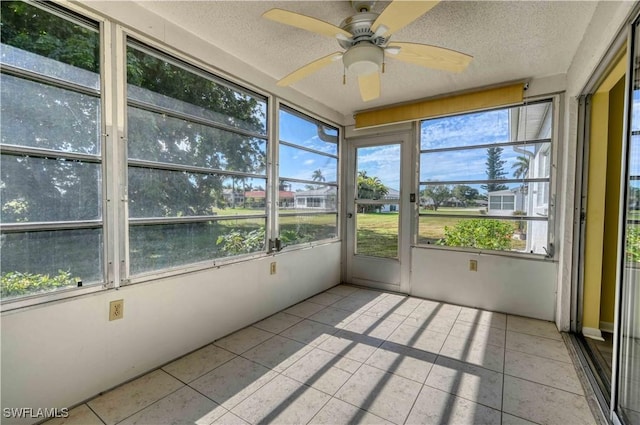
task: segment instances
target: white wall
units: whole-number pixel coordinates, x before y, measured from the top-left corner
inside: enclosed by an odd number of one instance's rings
[[[549,261],[486,254],[481,254],[429,248],[412,248],[411,295],[467,306],[552,321],[555,316],[557,263]],[[478,261],[478,272],[469,271],[469,263],[472,259]]]
[[[141,374],[339,283],[340,279],[340,243],[332,243],[208,270],[125,287],[77,298],[10,312],[2,314],[1,381],[2,407],[68,407]],[[108,303],[116,299],[124,299],[124,319],[108,322]],[[269,263],[277,261],[277,274],[269,275]]]

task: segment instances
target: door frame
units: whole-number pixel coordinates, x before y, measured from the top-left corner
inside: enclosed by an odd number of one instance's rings
[[[411,238],[413,229],[412,220],[413,216],[409,194],[414,192],[412,187],[413,165],[413,131],[409,130],[382,135],[361,136],[348,139],[346,145],[345,200],[345,282],[380,289],[404,293],[410,293],[410,260]],[[390,259],[355,255],[355,225],[356,221],[355,198],[357,169],[356,162],[356,153],[358,148],[380,146],[400,143],[400,207],[398,238],[398,259]],[[378,267],[391,266],[396,269],[394,282],[385,282],[361,278],[354,276],[354,269],[359,265],[365,264],[369,267]]]

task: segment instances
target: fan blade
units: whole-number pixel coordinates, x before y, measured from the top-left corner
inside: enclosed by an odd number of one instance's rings
[[[288,86],[323,68],[327,66],[341,58],[343,54],[342,52],[334,52],[334,53],[311,62],[299,68],[277,82],[277,86]]]
[[[439,1],[407,1],[395,0],[385,8],[372,25],[372,31],[381,36],[387,37],[397,31],[404,27],[427,12],[439,3]],[[379,26],[383,26],[387,29],[382,34],[378,33]]]
[[[362,99],[365,102],[376,99],[380,96],[380,75],[377,71],[368,75],[359,76],[358,79],[359,86]]]
[[[335,38],[339,34],[345,37],[352,38],[352,34],[336,26],[321,20],[300,14],[281,9],[276,8],[265,12],[262,16],[268,19],[315,33]]]
[[[391,53],[387,56],[406,62],[411,63],[430,68],[454,72],[461,72],[467,67],[473,58],[472,56],[449,49],[428,45],[415,43],[401,42],[393,42],[388,44],[388,47],[393,49],[397,48],[401,49],[396,54]]]

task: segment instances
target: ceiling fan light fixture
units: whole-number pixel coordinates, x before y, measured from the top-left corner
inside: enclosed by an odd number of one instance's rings
[[[357,76],[365,76],[379,71],[384,58],[384,50],[379,46],[369,43],[363,43],[354,46],[347,50],[342,57],[345,68],[351,73]]]

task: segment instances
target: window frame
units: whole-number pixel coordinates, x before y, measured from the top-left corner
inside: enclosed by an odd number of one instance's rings
[[[459,214],[422,214],[416,205],[414,224],[416,230],[414,234],[415,239],[412,247],[417,248],[455,251],[479,254],[483,254],[548,261],[555,261],[557,255],[554,236],[556,224],[555,215],[555,203],[558,181],[556,176],[560,128],[562,124],[561,119],[562,96],[558,94],[548,94],[525,97],[522,102],[493,108],[469,110],[449,115],[436,116],[416,121],[416,157],[415,161],[416,171],[416,190],[418,194],[424,185],[455,185],[460,184],[471,185],[493,183],[526,183],[531,184],[546,183],[548,194],[547,214],[545,218],[530,216],[513,216],[487,215],[470,216]],[[514,142],[509,142],[463,146],[451,148],[421,149],[421,122],[428,120],[460,116],[470,114],[502,110],[518,107],[523,107],[543,103],[550,103],[552,107],[550,138],[531,140],[526,139]],[[495,147],[505,147],[537,144],[543,146],[548,143],[549,147],[546,166],[549,170],[549,178],[536,178],[493,180],[424,181],[420,180],[421,154],[432,152],[454,151]],[[492,250],[480,248],[439,245],[419,242],[420,236],[420,218],[433,216],[468,219],[488,219],[535,222],[540,221],[547,223],[547,240],[545,254],[511,250]],[[489,199],[487,199],[487,209],[489,206]]]
[[[99,137],[100,155],[95,155],[73,152],[65,152],[48,149],[16,145],[0,145],[0,153],[15,156],[27,156],[40,159],[62,159],[100,165],[101,180],[100,185],[100,219],[52,222],[0,223],[3,233],[20,233],[26,231],[36,231],[90,229],[100,229],[102,236],[101,259],[101,280],[87,285],[58,289],[48,292],[32,294],[19,297],[0,300],[0,312],[31,307],[46,303],[103,291],[114,287],[114,276],[110,251],[111,242],[109,232],[109,183],[108,158],[110,150],[106,123],[113,119],[108,108],[109,103],[107,94],[110,90],[107,83],[112,77],[108,57],[113,53],[108,42],[111,34],[108,22],[101,16],[71,4],[63,6],[54,3],[26,2],[28,4],[58,17],[88,28],[97,31],[99,43],[99,60],[100,68],[98,78],[100,85],[99,89],[94,89],[33,71],[22,70],[11,66],[3,65],[2,73],[32,82],[97,98],[100,106],[99,123]]]
[[[321,184],[328,187],[336,187],[336,207],[334,211],[328,211],[324,209],[315,212],[313,207],[308,207],[308,197],[305,197],[305,208],[299,211],[283,213],[280,211],[278,199],[275,199],[273,213],[275,222],[273,227],[275,238],[279,238],[281,230],[280,221],[281,217],[336,215],[336,236],[332,238],[327,238],[284,246],[282,250],[290,251],[307,248],[313,246],[331,243],[341,242],[343,225],[341,221],[342,216],[342,163],[344,144],[344,127],[317,115],[303,108],[295,106],[278,98],[274,105],[274,129],[276,136],[272,145],[274,150],[273,160],[277,165],[274,169],[273,185],[275,189],[274,193],[278,193],[280,182],[287,182],[307,184],[319,184],[311,180],[282,177],[280,173],[280,144],[292,148],[336,159],[336,183],[330,183],[322,182]],[[330,154],[282,140],[280,133],[280,111],[284,111],[301,119],[321,125],[333,127],[337,130],[336,154]]]

